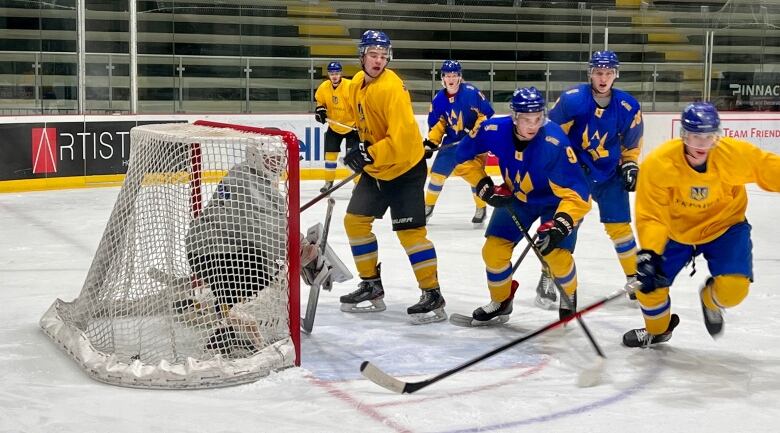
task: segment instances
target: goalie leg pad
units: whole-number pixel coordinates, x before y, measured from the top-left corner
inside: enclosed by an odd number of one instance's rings
[[[302,241],[302,247],[301,274],[305,282],[310,286],[324,284],[328,278],[332,282],[340,283],[345,282],[353,278],[352,274],[343,262],[326,242],[324,250],[324,254],[320,254],[321,248],[320,242],[323,230],[323,225],[319,223],[308,229],[306,237]],[[315,250],[317,253],[316,257],[311,257],[312,246],[316,246]],[[304,250],[307,251],[308,262],[304,262],[303,258]],[[328,291],[331,285],[326,284],[324,286]]]

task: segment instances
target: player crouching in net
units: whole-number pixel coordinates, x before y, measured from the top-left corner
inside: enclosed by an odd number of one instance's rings
[[[465,138],[458,147],[457,160],[462,163],[488,151],[497,156],[504,184],[497,187],[483,169],[483,177],[477,186],[477,194],[486,202],[495,208],[486,230],[486,240],[482,249],[486,270],[491,302],[474,310],[469,326],[505,322],[512,311],[512,302],[517,283],[512,280],[513,269],[511,259],[513,249],[524,236],[520,228],[528,229],[536,219],[542,220],[535,246],[545,258],[556,280],[565,291],[571,302],[567,304],[562,297],[559,312],[561,318],[570,316],[576,308],[577,276],[572,254],[576,240],[576,225],[590,209],[590,197],[588,185],[567,137],[560,126],[545,119],[545,99],[535,87],[516,89],[510,103],[513,116],[494,117],[483,122],[476,136]]]
[[[208,203],[190,224],[185,240],[188,262],[191,268],[193,296],[174,301],[174,306],[186,323],[211,327],[205,347],[228,356],[245,356],[246,352],[253,353],[273,341],[275,335],[266,335],[276,324],[258,323],[250,312],[257,308],[268,308],[269,302],[263,302],[263,294],[279,297],[285,289],[286,227],[278,216],[284,214],[285,200],[279,189],[279,173],[274,161],[253,145],[248,145],[244,161],[231,167],[220,182]],[[301,274],[307,284],[311,284],[330,269],[329,262],[338,262],[338,266],[345,267],[336,256],[324,257],[316,239],[305,238],[301,234]],[[286,317],[285,313],[267,317]]]
[[[710,274],[700,292],[700,300],[706,329],[713,338],[721,335],[724,325],[723,310],[740,304],[746,298],[752,277],[752,243],[750,237],[751,227],[746,219],[747,195],[744,184],[756,182],[763,190],[780,192],[780,156],[764,151],[750,143],[721,135],[719,114],[711,103],[697,102],[687,106],[681,114],[681,137],[670,140],[652,151],[643,162],[637,188],[636,203],[636,220],[638,236],[641,247],[637,262],[639,289],[637,295],[646,327],[627,331],[623,337],[623,345],[630,347],[644,347],[668,341],[679,322],[679,317],[671,312],[670,286],[684,266],[702,253],[707,263]]]

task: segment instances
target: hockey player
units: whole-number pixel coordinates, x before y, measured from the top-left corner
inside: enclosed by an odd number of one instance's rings
[[[325,125],[328,119],[335,121],[329,124],[324,136],[325,158],[325,183],[320,191],[324,193],[332,187],[336,175],[337,161],[340,151],[341,141],[346,140],[347,151],[357,144],[359,140],[357,132],[353,129],[355,122],[351,111],[347,106],[347,100],[351,80],[342,77],[342,64],[334,61],[327,65],[328,79],[319,86],[315,94],[317,105],[315,112],[315,120]]]
[[[471,131],[476,132],[483,121],[493,116],[494,112],[490,103],[476,87],[463,81],[461,64],[455,60],[445,60],[440,69],[443,88],[433,98],[428,116],[429,133],[423,144],[429,154],[441,147],[436,155],[431,168],[430,178],[425,196],[425,208],[426,222],[430,220],[437,200],[448,177],[453,173],[464,178],[471,186],[476,210],[471,222],[477,227],[482,226],[486,215],[486,204],[476,196],[474,186],[479,180],[485,164],[486,155],[460,165],[455,164],[456,144]]]
[[[434,245],[426,236],[424,205],[424,188],[427,171],[422,137],[413,114],[410,96],[402,81],[395,72],[386,68],[392,57],[391,40],[381,31],[368,30],[361,37],[359,52],[362,70],[354,76],[350,90],[350,102],[362,142],[345,155],[345,163],[356,172],[363,173],[353,191],[344,220],[345,227],[359,275],[363,280],[355,291],[341,297],[342,311],[351,312],[381,311],[385,309],[383,288],[378,263],[378,243],[372,229],[374,220],[383,216],[389,206],[392,220],[392,226],[407,254],[422,293],[419,302],[406,309],[414,324],[446,320],[445,301],[441,294],[437,274],[437,260]],[[357,305],[367,301],[372,305],[363,307]]]
[[[495,208],[488,225],[482,250],[491,302],[474,310],[472,324],[479,325],[496,321],[505,322],[511,312],[514,293],[511,256],[514,248],[523,236],[507,208],[511,207],[527,230],[536,219],[541,219],[536,245],[544,256],[554,276],[569,297],[576,310],[577,275],[573,256],[578,222],[590,209],[590,196],[587,182],[565,134],[559,126],[545,118],[545,99],[535,87],[516,89],[510,103],[513,116],[495,117],[484,122],[475,137],[468,137],[458,146],[457,161],[461,163],[489,151],[497,156],[504,184],[496,187],[491,178],[483,171],[483,178],[477,183],[477,194],[486,202]],[[558,313],[563,318],[572,314],[572,310],[562,302]]]
[[[780,156],[764,151],[750,143],[721,135],[719,114],[711,103],[697,102],[686,106],[681,115],[681,137],[670,140],[651,152],[642,163],[642,173],[636,191],[636,223],[640,247],[637,267],[640,286],[637,296],[646,327],[624,333],[623,344],[629,347],[644,347],[669,340],[680,319],[671,312],[670,287],[683,267],[702,253],[711,274],[700,291],[700,299],[706,330],[714,338],[723,332],[723,309],[736,306],[744,300],[753,277],[751,227],[746,220],[747,195],[744,184],[756,182],[763,190],[780,192]]]
[[[640,106],[636,99],[627,92],[612,87],[619,74],[619,59],[613,51],[596,51],[591,56],[588,70],[589,82],[573,87],[562,94],[549,113],[550,120],[559,124],[566,132],[589,181],[592,197],[598,204],[600,219],[613,244],[628,284],[636,280],[636,243],[631,226],[630,202],[628,193],[635,190],[639,169],[637,163],[643,139],[643,124]],[[549,290],[551,285],[542,276],[537,292],[537,305],[547,309],[555,299],[555,292]]]
[[[174,308],[184,316],[204,315],[218,318],[218,323],[205,347],[229,355],[234,349],[255,351],[263,346],[261,335],[252,316],[239,314],[234,306],[251,302],[263,290],[279,279],[286,257],[286,228],[279,222],[278,215],[284,212],[286,199],[279,191],[279,176],[277,164],[252,143],[246,147],[244,160],[229,169],[218,185],[211,198],[196,218],[192,220],[185,237],[185,245],[192,276],[185,279],[195,281],[207,288],[213,297],[213,312],[205,310],[196,297],[185,297],[174,302]],[[301,250],[301,274],[308,283],[329,266],[328,260],[333,261],[335,257],[320,257],[320,247],[314,242],[306,242],[302,235]]]

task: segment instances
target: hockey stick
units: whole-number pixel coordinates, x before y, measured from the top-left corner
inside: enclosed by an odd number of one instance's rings
[[[329,118],[324,119],[329,123],[334,125],[350,129],[353,131],[359,131],[354,126],[350,126],[340,122],[334,120]]]
[[[532,339],[544,333],[567,323],[618,298],[626,295],[630,291],[623,288],[595,302],[584,307],[570,316],[550,323],[477,357],[428,379],[416,382],[405,382],[389,375],[368,361],[363,361],[360,368],[362,375],[372,382],[394,392],[404,394],[410,394],[428,386],[515,346],[519,344]]]
[[[526,240],[531,244],[531,248],[534,252],[546,270],[553,276],[552,280],[559,292],[559,294],[566,305],[571,311],[575,311],[576,309],[563,288],[553,275],[546,260],[537,247],[533,244],[533,240],[521,222],[517,214],[511,206],[507,206],[506,208],[517,227],[523,234]],[[592,335],[589,329],[582,319],[577,316],[577,320],[580,325],[593,346],[598,355],[602,358],[607,358]]]
[[[312,331],[317,308],[321,285],[315,283],[310,288],[309,297],[307,302],[306,313],[301,322],[302,331],[309,335]],[[320,238],[320,254],[325,255],[332,214],[335,203],[335,200],[329,196],[324,226],[322,234]],[[331,277],[326,277],[326,279],[322,284],[332,285]],[[322,265],[327,267],[327,264]],[[331,289],[325,288],[329,291]]]
[[[585,368],[581,371],[577,381],[578,386],[585,387],[593,386],[601,382],[606,356],[593,336],[585,322],[579,316],[575,314],[577,321],[599,357],[594,365]],[[507,209],[512,219],[527,241],[532,244],[531,247],[543,266],[551,276],[551,279],[558,291],[562,301],[566,304],[570,311],[576,312],[575,307],[563,288],[553,274],[546,260],[537,247],[533,244],[533,240],[521,222],[516,212],[510,205]]]
[[[353,173],[330,188],[326,191],[316,196],[308,202],[300,207],[300,212],[302,212],[309,208],[324,198],[329,196],[330,194],[349,182],[361,174],[362,173],[354,172]]]

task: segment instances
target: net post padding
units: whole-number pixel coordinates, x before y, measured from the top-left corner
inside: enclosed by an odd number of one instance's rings
[[[115,385],[154,389],[184,389],[220,387],[255,381],[272,371],[299,364],[299,245],[298,139],[292,134],[281,131],[222,124],[200,125],[178,124],[142,125],[131,130],[131,152],[128,172],[79,296],[70,303],[57,299],[40,320],[40,327],[94,379]],[[230,286],[195,268],[192,259],[199,244],[189,238],[198,226],[215,221],[250,239],[236,239],[218,248],[233,248],[211,263],[226,264]],[[250,184],[261,191],[243,195],[252,200],[229,210],[240,215],[243,220],[262,220],[268,223],[252,230],[234,230],[236,223],[213,209],[222,209],[230,198],[222,193],[252,192]],[[246,169],[252,155],[256,170]],[[275,161],[274,168],[255,161]],[[201,213],[211,216],[196,221]],[[223,233],[209,226],[209,232]],[[263,214],[264,218],[246,218]]]

